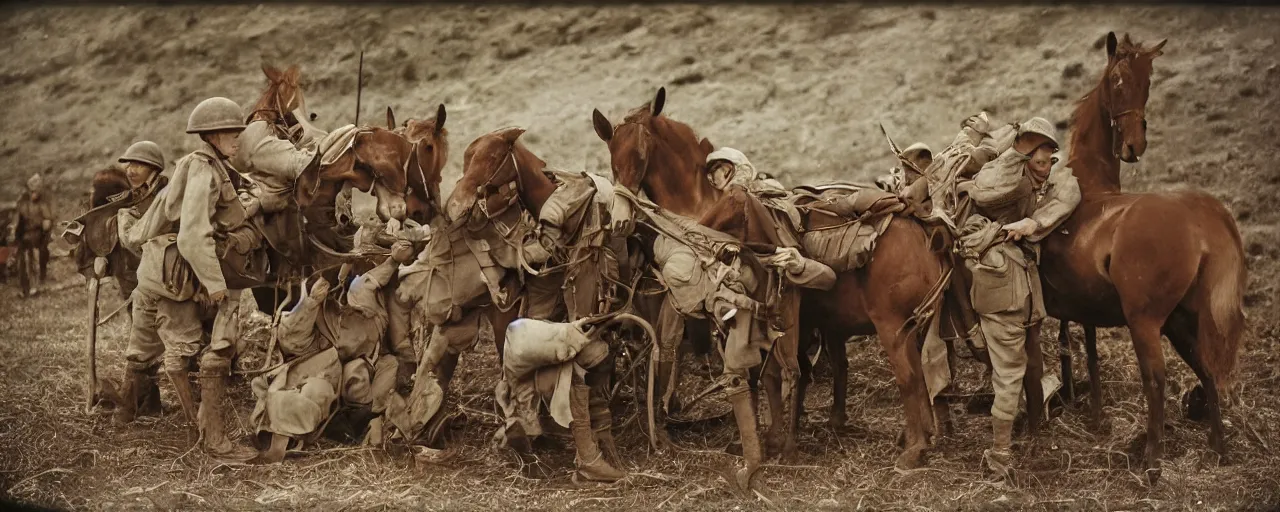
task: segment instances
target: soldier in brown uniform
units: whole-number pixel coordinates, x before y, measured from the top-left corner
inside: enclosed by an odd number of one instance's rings
[[[113,418],[117,424],[130,423],[139,414],[157,414],[161,411],[160,394],[156,379],[165,347],[159,338],[154,315],[139,314],[136,308],[126,351],[126,374],[118,396],[113,397],[117,403]],[[128,227],[154,202],[158,192],[167,185],[168,179],[161,175],[165,167],[166,159],[160,147],[152,141],[140,141],[130,146],[117,160],[122,164],[131,189],[106,197],[106,204],[122,203],[122,207],[112,216],[92,217],[105,222],[116,221],[106,229],[119,230],[119,226]],[[88,259],[108,260],[111,275],[115,276],[122,294],[131,296],[138,284],[137,273],[141,259],[124,244],[115,245],[105,257],[95,257],[87,242],[83,241],[77,249],[77,257],[82,268],[97,264]],[[97,212],[104,205],[92,205]],[[82,219],[91,222],[87,213]],[[92,225],[83,229],[95,229]]]
[[[961,227],[960,250],[972,275],[971,298],[993,366],[992,381],[996,397],[991,410],[994,439],[992,448],[983,453],[988,465],[1003,477],[1012,466],[1011,438],[1013,421],[1017,412],[1027,366],[1026,342],[1037,343],[1040,324],[1045,316],[1040,279],[1037,268],[1039,254],[1038,243],[1070,215],[1080,200],[1079,186],[1070,170],[1064,167],[1052,168],[1058,146],[1052,125],[1044,118],[1033,118],[1012,129],[1012,143],[978,171],[971,180],[961,180],[956,188],[973,199],[974,210]]]
[[[14,240],[18,248],[18,255],[20,266],[20,280],[25,296],[35,296],[38,292],[37,278],[40,285],[46,277],[47,263],[49,258],[48,239],[54,217],[51,204],[43,196],[43,177],[37,173],[28,178],[26,190],[17,203],[11,227],[10,238]],[[37,262],[39,271],[37,275]]]
[[[234,175],[227,162],[238,152],[238,136],[245,126],[241,108],[229,99],[217,97],[202,101],[191,113],[186,132],[200,135],[202,147],[178,161],[171,182],[134,228],[133,238],[144,241],[134,305],[134,326],[156,324],[165,349],[164,367],[189,418],[195,407],[187,374],[199,354],[200,404],[194,419],[198,422],[204,449],[219,458],[246,460],[256,455],[256,449],[232,443],[225,434],[222,409],[238,332],[238,312],[240,292],[261,280],[260,236],[251,226],[232,180]],[[205,343],[202,323],[211,309],[216,309],[209,341]]]

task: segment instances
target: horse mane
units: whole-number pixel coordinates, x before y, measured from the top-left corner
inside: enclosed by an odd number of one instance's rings
[[[666,145],[678,157],[689,157],[700,164],[705,160],[706,154],[702,150],[700,143],[701,139],[689,125],[660,114],[656,116],[651,115],[651,101],[631,111],[624,117],[624,123],[638,123],[647,126],[657,139]]]
[[[131,188],[127,175],[119,165],[112,165],[94,173],[91,183],[92,190],[91,195],[91,209],[107,203],[110,196],[127,191]]]

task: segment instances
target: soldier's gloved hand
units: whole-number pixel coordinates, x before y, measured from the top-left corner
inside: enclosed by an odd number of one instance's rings
[[[250,230],[239,230],[227,233],[227,246],[229,250],[233,250],[238,254],[246,254],[256,247],[256,240],[253,234]]]
[[[1029,218],[1025,218],[1016,222],[1004,225],[1002,229],[1007,232],[1005,240],[1020,240],[1025,237],[1030,236],[1040,227],[1036,220]]]
[[[551,258],[551,254],[536,240],[524,245],[525,260],[529,263],[544,263]]]
[[[413,260],[415,255],[413,248],[413,244],[407,240],[399,239],[391,246],[391,258],[398,263],[403,264]]]
[[[317,301],[322,301],[330,289],[330,283],[323,278],[319,278],[312,286],[310,292],[310,298]]]

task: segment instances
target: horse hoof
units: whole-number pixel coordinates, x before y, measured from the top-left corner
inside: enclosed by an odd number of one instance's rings
[[[1192,421],[1201,422],[1207,420],[1209,415],[1206,393],[1201,385],[1197,385],[1185,394],[1182,399],[1185,414],[1187,418]]]
[[[898,456],[895,462],[895,468],[901,470],[910,470],[917,469],[924,466],[924,451],[918,450],[909,450],[905,451]]]
[[[1162,473],[1162,470],[1158,463],[1154,467],[1150,467],[1146,469],[1146,474],[1149,484],[1152,486],[1156,485]]]
[[[843,414],[833,414],[829,419],[829,426],[832,430],[837,431],[843,431],[847,424],[847,415]]]

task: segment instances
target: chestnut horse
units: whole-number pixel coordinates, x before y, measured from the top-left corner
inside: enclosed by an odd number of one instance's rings
[[[832,354],[836,390],[831,417],[832,425],[841,426],[847,418],[843,403],[847,387],[847,362],[843,343],[852,335],[876,333],[885,349],[903,400],[906,418],[905,448],[896,461],[900,468],[920,467],[934,426],[920,356],[923,330],[910,328],[908,323],[942,274],[941,260],[929,248],[924,229],[917,223],[904,218],[894,218],[876,243],[875,256],[867,265],[854,271],[838,273],[836,286],[830,291],[805,290],[801,315],[802,332],[809,332],[809,326],[821,330]],[[663,87],[652,102],[630,112],[617,127],[597,110],[592,114],[596,133],[608,144],[615,181],[636,193],[642,190],[656,203],[684,215],[700,217],[723,196],[703,176],[704,161],[714,147],[705,139],[700,140],[689,126],[661,115],[666,93]],[[807,220],[810,229],[831,226],[845,221],[820,215]],[[796,447],[783,446],[784,453]]]
[[[1204,402],[1210,425],[1209,446],[1221,456],[1226,450],[1220,407],[1221,395],[1230,391],[1244,327],[1243,296],[1247,278],[1241,238],[1232,216],[1221,203],[1201,190],[1135,194],[1121,192],[1120,162],[1137,162],[1146,149],[1146,110],[1153,59],[1162,54],[1163,40],[1149,49],[1109,33],[1106,42],[1108,61],[1098,85],[1082,99],[1074,114],[1069,166],[1079,182],[1083,200],[1064,225],[1042,243],[1041,273],[1048,314],[1063,320],[1063,338],[1069,320],[1084,324],[1089,361],[1091,416],[1101,418],[1101,394],[1098,380],[1095,327],[1129,326],[1143,382],[1148,411],[1144,457],[1149,479],[1154,483],[1160,475],[1165,397],[1165,367],[1161,338],[1162,332],[1201,381],[1191,397]]]

